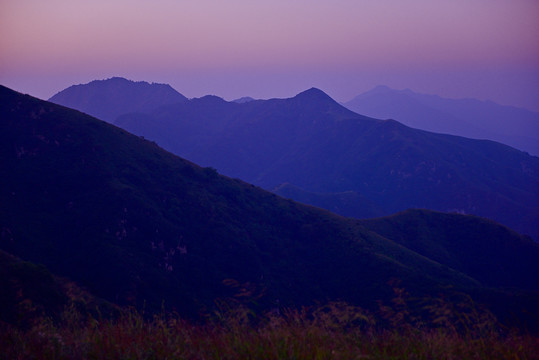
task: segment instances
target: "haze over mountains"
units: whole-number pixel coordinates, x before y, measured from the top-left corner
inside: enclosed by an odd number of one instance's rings
[[[0,87],[0,158],[2,162],[0,196],[0,249],[30,261],[44,264],[54,273],[68,277],[104,299],[119,305],[131,304],[158,312],[162,302],[181,313],[193,316],[212,307],[216,299],[237,295],[255,299],[257,306],[267,309],[277,306],[296,305],[338,299],[368,307],[374,306],[377,300],[387,301],[392,295],[387,283],[392,278],[400,278],[403,287],[417,296],[436,295],[456,290],[465,292],[506,315],[526,313],[532,323],[537,323],[537,309],[530,305],[539,287],[537,282],[539,246],[530,239],[496,223],[471,216],[411,211],[390,218],[361,222],[287,200],[239,180],[223,177],[211,168],[203,168],[169,153],[150,142],[88,115]],[[300,119],[305,123],[331,123],[335,116],[343,121],[352,113],[323,101],[327,96],[316,89],[295,98],[269,103],[271,107],[306,108],[305,98],[316,98],[321,117]],[[215,103],[224,108],[238,105],[210,97],[198,101]],[[370,125],[387,123],[360,117]],[[413,242],[414,234],[419,235],[420,243]],[[461,245],[469,251],[463,255]]]
[[[498,221],[520,232],[539,239],[539,159],[500,143],[432,133],[407,127],[395,121],[377,120],[360,115],[345,108],[318,89],[310,89],[292,98],[250,101],[243,103],[227,102],[220,98],[211,96],[160,106],[146,112],[135,112],[118,116],[114,123],[133,133],[155,141],[166,149],[204,166],[213,166],[220,172],[280,193],[301,201],[306,199],[305,194],[311,194],[306,202],[332,210],[346,216],[370,217],[390,214],[410,208],[422,208],[479,215]],[[362,211],[358,211],[357,200],[362,200]],[[78,102],[83,104],[85,97],[81,92]]]
[[[357,113],[381,119],[394,119],[410,127],[441,133],[445,133],[479,139],[487,139],[497,141],[527,152],[533,155],[539,155],[539,113],[520,108],[499,105],[493,102],[470,99],[447,99],[433,95],[418,94],[408,89],[404,90],[395,90],[385,86],[380,86],[357,96],[343,105]]]

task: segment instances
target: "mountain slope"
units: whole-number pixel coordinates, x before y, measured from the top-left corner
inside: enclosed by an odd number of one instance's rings
[[[437,295],[449,291],[447,285],[457,290],[496,294],[468,275],[431,260],[373,232],[355,220],[343,218],[322,210],[289,201],[238,180],[223,177],[210,168],[202,168],[162,150],[154,144],[79,112],[26,96],[0,87],[0,173],[2,184],[0,188],[0,248],[30,261],[44,264],[55,273],[76,281],[98,296],[117,304],[143,306],[149,311],[159,311],[163,303],[181,314],[193,316],[211,309],[216,299],[233,297],[263,308],[311,304],[316,301],[339,299],[370,308],[376,306],[376,300],[388,301],[393,295],[386,283],[397,277],[406,289],[417,296]],[[537,245],[513,233],[499,233],[502,242],[514,243],[514,252],[522,254],[537,250]],[[484,228],[469,226],[470,235],[481,238]],[[502,307],[506,311],[522,311],[514,306]],[[533,267],[524,256],[521,266]],[[496,299],[507,305],[507,301],[496,295]],[[473,224],[475,218],[462,216]],[[443,231],[443,227],[436,225],[436,231]]]
[[[377,118],[385,119],[390,118],[395,119],[410,127],[436,132],[463,136],[473,138],[494,140],[528,152],[534,155],[539,155],[539,113],[513,107],[499,105],[492,102],[469,99],[447,99],[432,95],[419,94],[409,90],[394,90],[384,86],[379,86],[371,90],[359,95],[344,104],[348,108],[359,113]]]
[[[292,98],[252,101],[244,104],[230,103],[216,97],[207,97],[176,105],[163,107],[149,114],[119,116],[117,124],[134,133],[156,141],[165,148],[200,164],[217,168],[220,172],[255,184],[272,190],[285,182],[309,192],[328,193],[356,192],[376,205],[386,215],[409,208],[419,208],[466,213],[490,218],[539,240],[539,159],[504,145],[490,141],[469,139],[412,129],[392,120],[378,120],[358,115],[338,104],[320,90],[311,89]],[[354,216],[352,212],[340,212],[346,216]]]
[[[168,85],[143,82],[136,82],[117,77],[104,80],[99,80],[93,81],[87,84],[75,85],[68,88],[54,95],[48,100],[54,103],[77,109],[81,111],[111,123],[121,114],[136,112],[147,112],[163,105],[186,101],[188,99]]]
[[[475,280],[439,265],[365,229],[354,222],[317,209],[288,201],[245,183],[220,176],[212,169],[199,167],[162,150],[155,145],[108,124],[72,110],[15,93],[2,87],[0,108],[1,120],[1,170],[2,186],[0,192],[1,248],[27,260],[44,264],[57,274],[70,277],[101,297],[119,304],[141,305],[146,301],[149,309],[159,309],[162,301],[181,312],[193,315],[205,307],[211,307],[215,298],[235,295],[228,279],[252,286],[253,296],[260,295],[259,303],[265,306],[310,303],[315,300],[340,299],[366,304],[390,294],[384,285],[391,277],[399,276],[408,287],[425,293],[437,288],[437,284],[451,283],[460,286],[475,286]]]
[[[338,193],[323,193],[309,192],[285,182],[272,190],[272,192],[285,198],[289,198],[302,203],[311,205],[325,209],[338,214],[348,214],[349,217],[360,218],[372,217],[373,214],[380,215],[383,213],[376,205],[356,192],[350,191]]]
[[[360,222],[370,229],[420,254],[447,266],[467,274],[489,286],[502,287],[516,287],[532,290],[539,290],[539,261],[539,248],[533,243],[532,239],[523,237],[503,226],[486,219],[455,214],[439,213],[423,210],[407,210],[407,211],[383,218],[364,220]],[[515,252],[514,249],[522,247],[529,249],[525,252]]]
[[[0,250],[0,289],[0,325],[4,322],[21,327],[31,326],[39,317],[45,316],[57,321],[66,307],[71,306],[82,312],[97,315],[95,311],[99,307],[100,314],[106,316],[119,312],[118,308],[111,304],[93,296],[79,287],[74,283],[65,279],[59,278],[50,273],[45,266],[24,261],[10,254]]]

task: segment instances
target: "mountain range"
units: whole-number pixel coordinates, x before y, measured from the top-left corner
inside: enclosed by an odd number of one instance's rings
[[[238,178],[297,200],[324,207],[345,216],[372,217],[390,214],[410,208],[420,208],[477,215],[492,219],[539,240],[539,158],[495,142],[434,133],[408,127],[394,120],[379,120],[363,116],[346,109],[320,90],[313,88],[288,99],[256,100],[242,103],[228,102],[216,96],[207,96],[162,106],[150,111],[127,113],[116,118],[115,124],[135,134],[157,142],[163,148],[203,166],[211,166],[227,176]],[[370,204],[366,206],[343,206],[343,204]],[[79,104],[86,98],[80,95]]]
[[[186,97],[179,93],[167,84],[148,83],[143,81],[137,82],[118,77],[114,77],[106,80],[95,80],[88,84],[84,84],[74,85],[54,95],[49,101],[79,110],[98,118],[112,123],[119,115],[132,112],[146,112],[167,104],[187,101]]]
[[[491,101],[481,101],[474,99],[448,99],[433,95],[418,94],[409,89],[403,90],[395,90],[385,86],[380,86],[357,96],[343,105],[356,112],[369,116],[382,119],[394,119],[408,126],[439,133],[444,133],[478,139],[485,139],[492,140],[506,144],[534,155],[539,155],[539,113],[516,107],[499,105]]]
[[[265,309],[310,304],[316,301],[343,300],[371,308],[379,301],[389,301],[393,290],[386,284],[398,277],[402,286],[417,296],[434,296],[460,290],[506,314],[524,314],[537,325],[537,309],[528,305],[539,289],[537,282],[539,246],[529,238],[486,219],[456,214],[442,214],[426,210],[405,212],[392,217],[366,221],[344,218],[324,210],[287,200],[248,183],[220,175],[211,167],[201,167],[161,149],[156,144],[80,112],[0,87],[0,179],[0,242],[2,269],[14,263],[12,255],[47,267],[41,273],[54,286],[47,271],[74,281],[98,297],[117,305],[132,305],[158,312],[163,305],[189,317],[211,310],[216,300],[228,297],[248,301],[253,307]],[[301,97],[288,106],[303,106]],[[315,90],[311,95],[323,99],[325,95]],[[337,107],[336,116],[350,114]],[[204,99],[222,104],[222,99]],[[462,249],[476,249],[464,255]],[[317,121],[330,121],[322,115]],[[323,110],[328,103],[318,102]]]

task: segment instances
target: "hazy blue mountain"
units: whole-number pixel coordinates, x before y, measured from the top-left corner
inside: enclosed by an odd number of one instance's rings
[[[368,307],[376,306],[376,300],[387,301],[393,294],[386,282],[396,277],[407,290],[419,296],[434,295],[456,290],[466,292],[479,299],[483,295],[488,305],[501,304],[505,313],[522,312],[522,307],[511,302],[531,298],[522,291],[500,294],[484,285],[538,290],[528,279],[474,279],[474,268],[456,271],[445,264],[446,258],[437,262],[375,232],[380,224],[363,224],[356,220],[343,218],[326,211],[287,200],[243,182],[222,176],[210,168],[202,168],[163,150],[151,142],[81,113],[0,87],[0,161],[6,166],[0,167],[0,249],[32,262],[43,264],[56,274],[68,277],[100,297],[117,304],[143,306],[148,311],[159,311],[162,305],[193,316],[211,309],[216,300],[247,293],[252,306],[264,309],[338,299]],[[487,241],[492,250],[484,257],[497,256],[509,274],[520,274],[521,267],[527,267],[532,275],[537,269],[538,245],[529,239],[496,224],[469,216],[450,214],[451,221],[437,221],[439,215],[421,225],[423,244],[430,240],[433,248],[449,246],[444,242],[436,246],[439,234],[446,234],[456,224],[463,226],[461,236],[480,247]],[[383,227],[379,232],[387,232],[403,243],[408,235]],[[519,257],[519,263],[512,265],[503,259],[509,255]],[[496,266],[496,258],[487,258],[486,266]],[[311,92],[309,96],[324,97],[320,92]],[[423,211],[422,216],[428,218],[431,212]],[[388,227],[400,226],[389,221]],[[527,307],[533,315],[537,309]]]
[[[410,90],[395,90],[385,86],[379,86],[358,96],[343,104],[348,108],[359,113],[381,119],[394,119],[410,127],[441,133],[445,133],[473,138],[494,140],[528,152],[534,155],[539,155],[539,113],[509,106],[503,106],[490,101],[481,101],[473,99],[448,99],[433,95],[418,94]]]
[[[118,117],[117,124],[129,131],[155,141],[166,149],[205,166],[212,166],[227,175],[239,178],[271,190],[284,183],[291,184],[305,191],[315,193],[341,193],[353,191],[373,203],[387,215],[410,208],[422,208],[479,215],[493,219],[539,240],[539,159],[505,145],[488,140],[476,140],[413,129],[393,120],[378,120],[359,115],[345,108],[318,89],[311,89],[291,98],[249,102],[242,104],[228,102],[216,97],[206,97],[179,104],[162,107],[148,114],[131,114]],[[354,216],[354,212],[342,211],[344,216]]]
[[[170,85],[144,82],[136,82],[117,77],[104,80],[99,80],[93,81],[87,84],[75,85],[59,92],[49,99],[51,102],[76,109],[111,123],[121,114],[136,112],[146,112],[163,105],[187,101],[187,98],[173,89]]]
[[[256,100],[255,99],[251,97],[243,97],[233,100],[232,101],[232,102],[239,103],[244,103],[252,101]]]

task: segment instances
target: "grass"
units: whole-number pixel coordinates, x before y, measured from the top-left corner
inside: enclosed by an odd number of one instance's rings
[[[133,310],[125,312],[117,319],[105,319],[81,314],[72,307],[66,309],[57,324],[46,318],[38,318],[27,330],[3,323],[0,329],[0,359],[536,359],[539,340],[536,336],[507,330],[501,331],[495,321],[485,325],[476,323],[485,316],[478,312],[464,317],[468,323],[462,331],[461,316],[455,317],[448,314],[446,305],[439,305],[431,314],[439,317],[439,322],[427,324],[411,319],[409,313],[398,307],[380,307],[383,316],[393,318],[390,327],[381,326],[375,316],[357,307],[341,302],[336,302],[314,308],[274,311],[259,317],[242,306],[224,307],[202,323],[191,323],[174,314],[162,314],[147,318]]]

